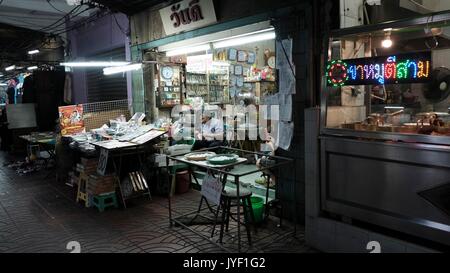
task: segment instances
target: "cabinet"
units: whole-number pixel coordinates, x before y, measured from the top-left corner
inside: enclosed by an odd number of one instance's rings
[[[173,64],[162,64],[159,68],[157,77],[158,81],[157,96],[157,101],[158,107],[172,107],[182,103],[182,79],[182,69],[181,65]]]

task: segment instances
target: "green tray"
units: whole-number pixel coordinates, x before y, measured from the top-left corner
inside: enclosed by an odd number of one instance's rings
[[[233,163],[237,161],[238,157],[238,155],[232,154],[217,154],[217,155],[210,157],[207,159],[208,163],[215,165],[224,165]],[[218,158],[223,158],[221,157],[225,157],[228,159],[220,159]]]

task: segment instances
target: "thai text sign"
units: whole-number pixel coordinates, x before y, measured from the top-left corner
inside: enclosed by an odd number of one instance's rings
[[[217,22],[213,2],[212,0],[184,0],[159,10],[165,32],[168,35],[194,29]]]
[[[403,83],[421,83],[429,81],[431,77],[431,71],[432,67],[431,60],[431,52],[417,52],[415,53],[401,54],[386,56],[340,60],[335,60],[328,62],[326,71],[327,85],[331,86],[354,85],[373,85]]]

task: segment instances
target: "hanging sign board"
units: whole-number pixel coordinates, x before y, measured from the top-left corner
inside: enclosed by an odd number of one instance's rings
[[[217,22],[213,1],[211,0],[183,0],[160,10],[159,11],[163,24],[164,29],[166,34],[169,35],[202,27]]]
[[[371,85],[390,84],[413,83],[421,83],[428,82],[431,77],[431,71],[432,67],[431,58],[431,52],[420,52],[404,54],[400,54],[387,56],[380,56],[368,58],[363,58],[340,60],[335,60],[328,62],[326,71],[327,83],[328,86],[356,85]]]
[[[79,105],[62,106],[58,108],[59,112],[59,118],[61,133],[62,136],[72,135],[85,132],[85,128],[83,118],[83,107],[81,104]]]
[[[222,185],[219,180],[218,178],[214,178],[211,174],[207,174],[205,178],[203,180],[201,190],[201,194],[209,201],[217,205],[219,205],[222,191]]]

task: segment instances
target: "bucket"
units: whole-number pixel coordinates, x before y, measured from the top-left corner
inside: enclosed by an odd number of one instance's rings
[[[258,223],[262,222],[264,217],[263,218],[264,212],[264,199],[260,197],[251,197],[251,200],[253,212],[255,218],[255,222]]]
[[[185,193],[189,191],[190,187],[190,184],[189,173],[186,169],[186,171],[181,171],[176,173],[176,193],[179,194]]]

